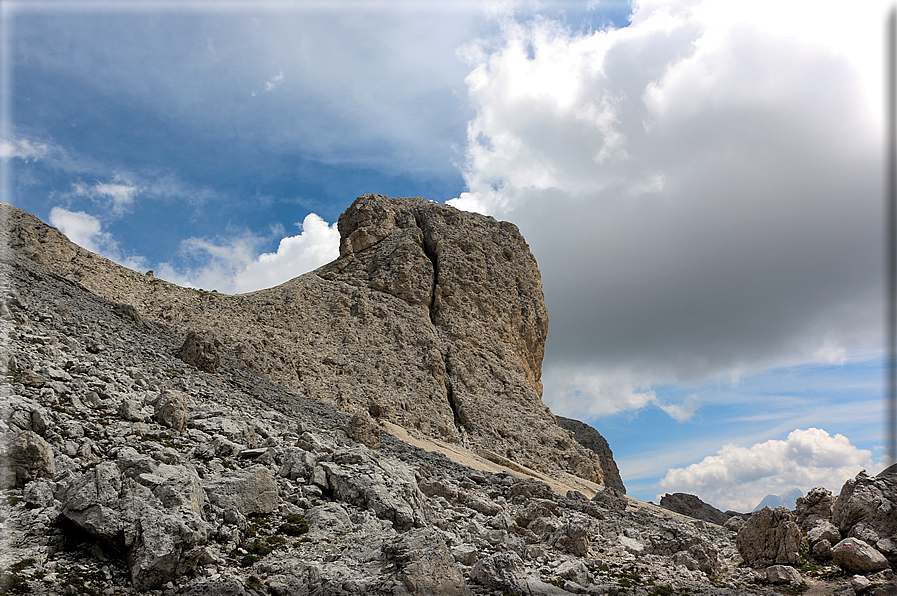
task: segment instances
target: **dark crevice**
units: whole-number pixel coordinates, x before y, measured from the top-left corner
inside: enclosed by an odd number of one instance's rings
[[[422,244],[422,248],[425,255],[430,261],[433,269],[433,277],[431,287],[431,294],[429,304],[429,314],[431,322],[435,327],[436,323],[436,316],[437,312],[436,295],[438,280],[438,256],[428,245],[426,232],[424,230],[423,225],[415,214],[415,220],[417,227],[421,230],[423,237]]]
[[[453,388],[451,382],[446,374],[446,380],[445,384],[447,393],[448,402],[453,414],[454,423],[456,427],[460,431],[463,425],[457,404],[454,398]]]

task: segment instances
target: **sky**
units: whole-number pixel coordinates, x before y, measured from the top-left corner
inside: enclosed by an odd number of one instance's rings
[[[863,468],[874,474],[884,467],[883,270],[883,39],[886,2],[864,2],[861,10],[844,11],[837,3],[721,0],[410,1],[68,0],[1,1],[0,12],[0,190],[4,200],[56,226],[75,242],[118,262],[180,284],[234,294],[278,285],[338,256],[337,216],[361,193],[422,197],[517,223],[539,263],[551,322],[543,368],[544,400],[555,413],[586,421],[607,437],[630,495],[654,502],[666,492],[689,492],[722,509],[750,511],[765,495],[822,486],[834,491]]]

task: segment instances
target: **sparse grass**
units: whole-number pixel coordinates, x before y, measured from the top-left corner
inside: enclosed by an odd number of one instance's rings
[[[246,583],[246,587],[253,590],[260,590],[263,586],[261,580],[257,577],[253,575],[247,578]]]
[[[310,531],[303,515],[291,514],[284,518],[285,522],[279,527],[278,532],[288,536],[300,536]]]

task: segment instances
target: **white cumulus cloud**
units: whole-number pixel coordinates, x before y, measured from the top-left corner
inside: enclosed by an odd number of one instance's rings
[[[815,428],[793,430],[785,440],[770,440],[748,447],[732,444],[725,445],[715,455],[706,457],[701,461],[683,468],[670,469],[660,481],[660,487],[667,492],[681,492],[693,494],[723,510],[750,511],[768,494],[782,494],[792,488],[798,488],[804,493],[816,486],[823,486],[837,494],[844,482],[855,475],[862,469],[873,470],[872,452],[851,445],[848,438],[840,434],[831,435],[824,430]]]
[[[671,405],[652,399],[650,387],[671,384],[699,385],[704,381],[808,362],[846,362],[870,345],[881,345],[881,123],[879,90],[881,19],[819,7],[810,20],[795,2],[664,1],[635,3],[630,27],[582,32],[545,17],[513,18],[499,12],[499,34],[464,46],[458,54],[471,65],[466,81],[471,110],[462,172],[469,189],[449,204],[516,222],[538,258],[552,323],[545,360],[545,400],[554,408],[603,414],[656,405],[678,420],[690,416],[700,400]]]
[[[339,255],[339,234],[336,224],[329,224],[315,213],[309,213],[300,225],[301,234],[282,238],[275,252],[258,254],[258,249],[261,239],[247,233],[224,241],[192,238],[183,242],[181,250],[205,261],[205,265],[184,272],[168,264],[161,264],[157,272],[158,276],[181,285],[218,290],[227,293],[243,293],[276,286],[333,260]]]
[[[144,267],[146,262],[143,257],[123,254],[119,246],[110,233],[103,231],[101,221],[97,218],[82,211],[70,211],[64,208],[57,206],[52,208],[49,218],[51,225],[55,226],[73,242],[86,249],[132,269],[140,269]]]

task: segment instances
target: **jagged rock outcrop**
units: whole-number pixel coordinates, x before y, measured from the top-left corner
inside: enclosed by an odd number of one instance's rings
[[[725,513],[706,503],[694,495],[683,493],[670,493],[662,496],[659,505],[664,508],[684,515],[719,525],[723,525],[729,520],[730,516]]]
[[[604,485],[625,492],[626,490],[614,459],[612,451],[606,439],[595,429],[589,425],[577,420],[556,415],[557,423],[561,428],[574,433],[574,438],[577,442],[597,455],[602,472]]]
[[[746,564],[757,567],[775,565],[800,565],[800,559],[802,536],[791,512],[783,507],[774,508],[764,507],[752,515],[738,533],[736,539],[736,545]]]
[[[349,413],[292,392],[225,357],[215,373],[205,373],[175,357],[184,336],[150,316],[121,317],[112,302],[26,258],[6,252],[0,264],[0,331],[5,339],[0,360],[0,443],[5,447],[26,431],[41,437],[54,457],[55,475],[26,477],[24,486],[5,489],[0,504],[0,591],[48,596],[77,593],[117,596],[393,596],[413,594],[491,594],[498,590],[535,594],[699,594],[705,596],[779,594],[767,574],[742,567],[730,530],[681,516],[569,475],[564,483],[513,464],[504,468],[477,453],[360,416],[361,426],[379,428],[380,449],[366,448],[367,432],[356,433]],[[816,593],[897,589],[888,569],[863,576],[823,579],[801,574]],[[166,416],[159,407],[173,398],[178,403],[174,417]]]
[[[161,323],[197,332],[183,347],[184,358],[211,373],[222,348],[237,362],[296,393],[330,403],[351,414],[363,410],[404,427],[486,452],[547,473],[568,472],[594,482],[622,486],[608,448],[594,453],[570,438],[541,400],[541,365],[548,325],[538,266],[515,225],[422,199],[362,195],[339,217],[340,255],[336,261],[275,288],[234,296],[179,287],[122,267],[70,243],[62,234],[26,213],[9,206],[3,207],[11,249],[113,303],[131,305],[141,324]],[[202,340],[204,334],[212,334],[216,341]]]

